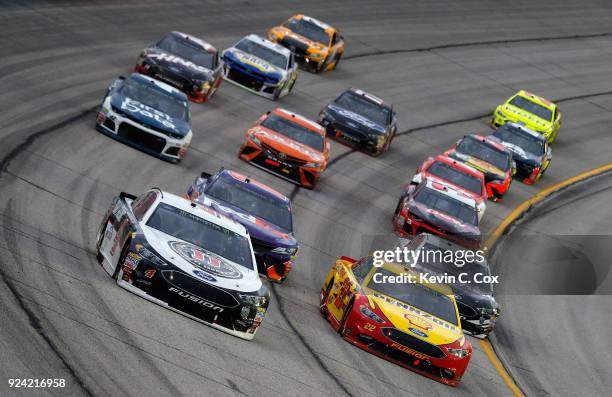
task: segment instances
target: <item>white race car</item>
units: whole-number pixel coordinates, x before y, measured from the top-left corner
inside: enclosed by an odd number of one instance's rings
[[[269,302],[269,292],[259,278],[253,249],[247,229],[239,223],[210,208],[158,189],[152,189],[137,197],[123,193],[114,199],[103,220],[98,233],[96,249],[97,257],[105,271],[117,280],[118,285],[148,300],[228,333],[244,339],[252,340],[265,315]]]
[[[298,77],[297,65],[290,50],[280,45],[253,34],[245,37],[233,46],[223,51],[222,55],[224,74],[224,79],[255,93],[274,100],[290,93]]]

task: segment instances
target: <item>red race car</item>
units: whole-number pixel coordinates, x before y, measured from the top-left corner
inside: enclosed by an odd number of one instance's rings
[[[471,167],[480,171],[484,174],[488,197],[493,201],[499,201],[508,190],[515,172],[515,166],[513,161],[511,152],[501,144],[481,135],[473,134],[464,136],[451,148],[444,153],[448,157],[455,159],[466,164]]]
[[[417,168],[416,173],[411,181],[411,185],[418,185],[424,178],[435,180],[450,185],[456,190],[475,200],[477,206],[479,219],[481,219],[486,209],[486,202],[488,197],[483,173],[458,161],[443,155],[438,155],[436,158],[430,157],[425,160],[421,166]]]
[[[426,232],[438,235],[469,248],[478,249],[481,243],[481,233],[479,227],[478,213],[475,200],[453,189],[449,185],[433,180],[424,179],[418,186],[411,185],[408,189],[400,198],[393,217],[394,231],[402,237],[413,237],[422,232]]]
[[[448,286],[421,281],[418,275],[397,264],[391,263],[377,263],[371,255],[358,261],[345,257],[338,259],[329,272],[320,293],[320,309],[323,315],[344,339],[356,346],[389,361],[451,386],[457,386],[466,370],[472,354],[472,346],[462,333],[456,301],[452,291]],[[398,282],[398,278],[411,276],[414,281]]]

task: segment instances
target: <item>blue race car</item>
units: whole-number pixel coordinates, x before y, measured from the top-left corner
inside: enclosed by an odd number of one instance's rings
[[[290,93],[298,76],[297,65],[290,50],[280,45],[253,34],[245,37],[233,46],[223,51],[222,58],[224,65],[224,79],[262,96],[275,100]]]
[[[96,126],[97,130],[129,145],[139,148],[145,152],[172,162],[179,162],[186,154],[192,138],[189,107],[186,95],[165,83],[137,73],[133,73],[127,78],[119,77],[109,87],[98,111]]]
[[[190,199],[203,205],[211,207],[223,214],[229,216],[246,227],[249,233],[254,250],[259,272],[275,282],[282,282],[286,279],[295,259],[298,249],[298,244],[293,234],[292,211],[290,199],[273,189],[259,182],[233,171],[222,169],[213,175],[203,172],[189,188],[187,194]]]

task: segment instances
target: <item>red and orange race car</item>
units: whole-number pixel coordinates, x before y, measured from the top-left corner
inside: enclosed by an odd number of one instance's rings
[[[376,262],[370,255],[358,261],[345,257],[340,258],[332,267],[327,276],[320,294],[320,309],[324,316],[345,340],[367,351],[394,363],[451,386],[457,386],[466,370],[472,354],[472,346],[463,334],[456,302],[452,291],[448,286],[422,282],[419,275],[397,264]]]
[[[260,117],[251,129],[245,134],[245,142],[239,153],[239,157],[257,167],[272,173],[284,179],[310,189],[314,188],[321,174],[326,168],[330,155],[330,146],[323,127],[311,120],[284,109],[277,108]]]
[[[507,191],[512,181],[513,176],[516,171],[511,152],[500,143],[496,142],[490,138],[475,134],[464,136],[451,148],[444,153],[447,156],[460,161],[480,171],[484,174],[488,197],[493,201],[499,201]]]
[[[271,29],[268,34],[268,39],[278,43],[291,50],[297,62],[311,72],[319,72],[327,70],[332,70],[336,68],[344,51],[344,39],[336,29],[314,18],[299,14],[292,17],[281,25]]]

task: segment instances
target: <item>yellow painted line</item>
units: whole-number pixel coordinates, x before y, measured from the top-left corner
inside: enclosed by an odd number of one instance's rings
[[[582,173],[552,185],[542,190],[515,208],[498,226],[484,244],[484,249],[489,250],[509,226],[520,216],[531,207],[542,200],[561,189],[568,186],[608,171],[612,170],[612,163]],[[487,357],[493,366],[515,397],[524,397],[523,393],[506,370],[494,351],[489,341],[484,338],[480,343]]]
[[[485,250],[489,250],[509,226],[520,216],[532,206],[559,190],[563,188],[599,174],[612,170],[612,163],[582,173],[552,185],[542,190],[515,208],[498,226],[492,233],[484,244]]]
[[[487,357],[506,384],[515,397],[524,397],[524,395],[520,389],[515,383],[511,376],[507,372],[497,356],[494,351],[490,343],[487,339],[481,339],[480,343]]]

